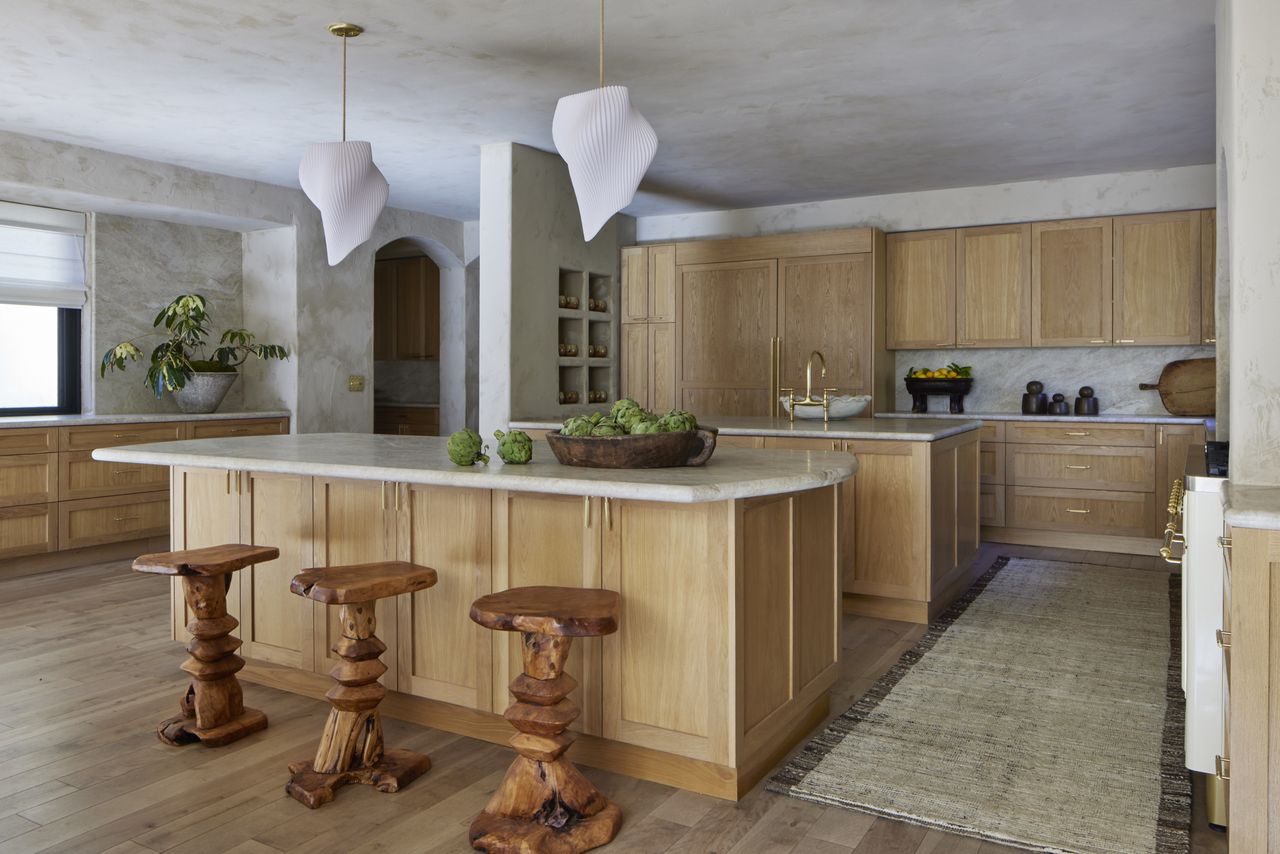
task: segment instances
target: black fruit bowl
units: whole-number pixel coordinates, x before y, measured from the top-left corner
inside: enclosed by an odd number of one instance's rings
[[[970,392],[973,384],[973,377],[952,379],[936,378],[905,378],[904,383],[913,400],[912,413],[923,413],[928,411],[928,395],[949,395],[949,411],[953,414],[962,414],[964,410],[963,398]]]

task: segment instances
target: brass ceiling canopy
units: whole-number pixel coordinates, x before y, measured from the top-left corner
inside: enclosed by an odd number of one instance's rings
[[[332,36],[344,38],[351,38],[356,37],[364,32],[364,28],[358,25],[346,22],[330,23],[327,28]]]

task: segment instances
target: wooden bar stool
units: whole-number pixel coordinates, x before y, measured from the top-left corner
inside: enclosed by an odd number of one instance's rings
[[[142,555],[133,562],[134,571],[181,577],[184,597],[195,618],[186,627],[193,637],[187,647],[190,658],[180,666],[193,678],[180,703],[181,714],[162,722],[157,729],[158,737],[165,743],[176,746],[200,741],[211,747],[225,745],[267,727],[267,718],[263,712],[244,706],[242,689],[235,675],[244,667],[244,660],[235,654],[242,642],[230,633],[239,623],[227,613],[226,597],[233,573],[247,566],[279,558],[278,548],[235,544],[229,544],[191,550]]]
[[[432,766],[428,757],[405,749],[384,749],[382,729],[377,707],[387,691],[376,681],[388,669],[378,658],[388,647],[375,636],[375,601],[435,586],[438,577],[434,569],[403,562],[381,562],[361,565],[308,569],[293,577],[291,592],[328,605],[338,604],[342,635],[332,649],[342,660],[329,672],[337,683],[326,695],[332,706],[314,760],[289,764],[292,777],[285,790],[312,810],[332,800],[338,787],[353,781],[370,785],[382,792],[394,793],[427,771]]]
[[[578,717],[579,709],[567,696],[578,683],[562,669],[573,638],[609,635],[617,630],[619,594],[608,590],[553,587],[520,587],[482,597],[471,606],[470,619],[490,629],[522,632],[524,671],[509,687],[516,700],[503,714],[519,733],[510,740],[518,754],[483,812],[471,824],[469,835],[473,847],[493,854],[528,852],[574,854],[604,845],[614,838],[622,822],[621,810],[598,791],[564,755],[575,737],[565,729]]]

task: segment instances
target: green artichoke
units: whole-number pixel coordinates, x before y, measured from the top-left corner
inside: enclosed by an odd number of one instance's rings
[[[595,412],[591,413],[587,417],[593,427],[606,420],[607,416],[602,412]]]
[[[489,457],[484,453],[487,449],[478,433],[470,428],[466,428],[454,433],[448,438],[447,449],[451,461],[460,466],[471,466],[478,462],[488,463]]]
[[[658,419],[648,418],[634,421],[629,425],[629,431],[631,435],[655,434],[662,432]]]
[[[692,413],[684,410],[673,409],[664,415],[659,421],[660,432],[689,432],[697,429],[697,421]]]
[[[612,420],[603,420],[592,429],[591,435],[595,437],[608,436],[617,436],[626,435],[627,431],[625,427]]]
[[[592,428],[596,425],[587,417],[583,416],[574,416],[566,420],[561,430],[561,435],[568,436],[590,436]]]
[[[634,400],[629,398],[622,398],[613,405],[610,415],[615,420],[622,422],[627,414],[633,412],[642,412],[643,408]]]
[[[533,450],[533,443],[531,437],[525,432],[518,430],[511,430],[508,434],[498,429],[494,435],[498,441],[497,452],[502,462],[510,464],[526,464],[531,461]]]

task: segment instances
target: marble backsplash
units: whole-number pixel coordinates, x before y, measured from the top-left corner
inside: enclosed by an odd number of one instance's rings
[[[895,408],[900,411],[911,411],[911,399],[901,379],[912,368],[938,368],[952,362],[972,366],[975,383],[965,402],[965,410],[973,412],[1019,412],[1026,383],[1034,379],[1044,382],[1046,394],[1062,393],[1072,406],[1081,386],[1093,386],[1102,413],[1165,415],[1158,392],[1138,390],[1139,383],[1156,383],[1166,362],[1182,359],[1212,357],[1216,354],[1213,346],[1175,346],[1141,347],[1117,346],[1089,348],[977,349],[902,351],[896,352]],[[946,412],[947,399],[939,397],[930,400],[930,408]]]
[[[375,361],[374,366],[374,403],[399,404],[436,404],[440,402],[440,366],[437,360],[405,360],[401,361]]]

